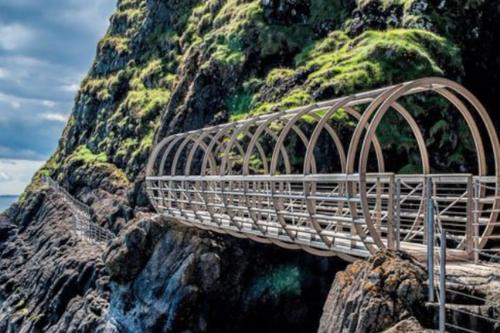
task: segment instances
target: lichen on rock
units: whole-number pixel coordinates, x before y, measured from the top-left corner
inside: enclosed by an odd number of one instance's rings
[[[358,261],[348,266],[345,271],[337,273],[324,307],[318,332],[326,333],[341,332],[381,332],[413,316],[421,319],[425,313],[424,300],[424,283],[427,275],[423,267],[411,258],[401,253],[381,252],[371,257],[368,261]]]

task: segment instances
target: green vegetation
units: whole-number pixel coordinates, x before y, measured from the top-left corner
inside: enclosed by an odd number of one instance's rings
[[[82,161],[86,163],[105,163],[107,162],[107,158],[106,154],[102,152],[98,154],[94,154],[88,147],[82,145],[77,148],[69,157],[69,161]]]
[[[114,49],[119,55],[123,55],[129,52],[129,44],[130,40],[127,38],[123,37],[109,36],[105,36],[99,43],[98,48],[102,50],[109,49]]]
[[[265,79],[261,91],[254,96],[245,95],[246,107],[231,107],[230,112],[234,119],[239,119],[245,116],[243,110],[249,110],[246,115],[250,115],[291,108],[312,103],[314,95],[326,98],[350,94],[369,88],[397,82],[401,82],[425,76],[443,75],[446,67],[458,71],[462,68],[458,49],[445,39],[427,31],[408,29],[395,29],[386,31],[368,31],[353,40],[340,31],[333,32],[325,38],[306,47],[295,58],[296,68],[280,68],[271,70]],[[274,100],[262,99],[260,95],[281,85],[287,80],[292,81],[304,72],[308,74],[304,81],[294,80],[299,84]]]

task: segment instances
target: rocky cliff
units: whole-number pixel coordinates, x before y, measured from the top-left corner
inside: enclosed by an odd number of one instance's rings
[[[0,220],[0,332],[144,332],[315,331],[335,272],[346,267],[340,260],[322,259],[180,227],[153,214],[142,189],[145,163],[155,140],[169,134],[257,114],[279,110],[370,88],[431,75],[439,75],[462,81],[491,107],[499,90],[500,58],[492,44],[499,39],[500,5],[497,1],[475,0],[360,0],[356,1],[338,0],[119,0],[106,35],[99,43],[95,60],[76,97],[73,111],[56,151],[39,172],[18,202]],[[75,237],[68,228],[72,218],[69,208],[40,183],[43,175],[54,177],[73,194],[91,207],[93,219],[119,236],[105,253]],[[461,124],[438,108],[447,121],[439,122],[423,113],[418,117],[432,127],[429,144],[449,148],[442,150],[452,169],[467,163],[468,148],[446,130]],[[385,148],[405,154],[404,133],[392,125],[384,142]],[[414,164],[399,164],[395,157],[395,169],[414,170]],[[436,163],[441,163],[442,156],[433,156]]]

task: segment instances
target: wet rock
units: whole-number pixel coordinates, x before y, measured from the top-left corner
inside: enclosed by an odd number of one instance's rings
[[[186,228],[156,216],[145,217],[135,222],[124,231],[120,239],[115,242],[105,256],[112,283],[112,291],[109,318],[121,332],[235,332],[253,332],[256,324],[262,332],[282,331],[299,332],[316,331],[321,305],[333,273],[345,264],[338,260],[321,258],[225,237],[218,236],[191,228]]]

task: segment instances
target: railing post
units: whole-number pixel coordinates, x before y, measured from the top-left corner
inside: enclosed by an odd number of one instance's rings
[[[428,282],[428,301],[433,303],[434,299],[434,223],[433,200],[433,189],[432,178],[428,176],[427,181],[427,207],[426,226],[426,230],[425,234],[427,243],[427,260]]]
[[[474,254],[474,235],[473,231],[474,225],[474,214],[473,210],[474,206],[473,202],[474,198],[473,192],[474,190],[473,184],[472,175],[467,176],[467,200],[466,209],[467,213],[465,242],[466,252],[469,258],[473,258]]]
[[[388,209],[388,225],[387,240],[389,249],[394,250],[396,247],[396,229],[394,223],[395,218],[394,209],[394,191],[395,177],[393,173],[390,177],[388,191],[389,189],[388,198],[389,196]]]
[[[396,227],[396,248],[399,252],[400,248],[400,233],[401,213],[401,178],[397,178],[396,183],[396,217],[395,221]]]
[[[473,207],[474,211],[473,228],[473,259],[476,264],[479,260],[479,221],[480,217],[479,210],[479,203],[481,195],[481,187],[480,180],[478,177],[474,182],[474,193],[473,197],[474,203]]]
[[[440,250],[440,264],[439,287],[439,333],[445,333],[446,313],[446,230],[442,229],[441,235]]]

